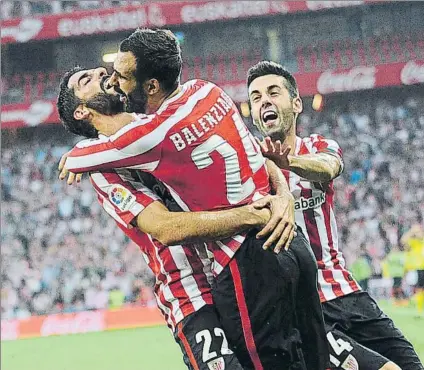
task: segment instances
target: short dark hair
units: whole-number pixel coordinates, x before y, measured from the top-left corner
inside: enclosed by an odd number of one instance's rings
[[[178,41],[175,35],[169,30],[159,29],[156,30],[144,28],[145,29],[138,29],[120,43],[119,50],[122,52],[130,52],[135,56],[136,62],[136,67],[135,76],[138,83],[142,83],[148,79],[153,78],[158,80],[162,88],[166,91],[173,91],[179,84],[182,67],[181,49]]]
[[[285,86],[288,90],[289,94],[292,99],[298,96],[299,94],[297,83],[294,77],[286,68],[279,64],[271,61],[260,61],[248,70],[247,85],[248,88],[253,81],[257,78],[268,75],[272,74],[276,75],[281,76],[285,79]]]
[[[98,137],[98,131],[88,120],[79,120],[75,119],[74,114],[75,111],[79,105],[83,104],[82,100],[78,98],[75,94],[74,88],[69,88],[68,85],[70,78],[76,73],[86,69],[79,66],[76,66],[64,74],[60,82],[60,89],[57,101],[57,106],[60,119],[62,124],[69,132],[89,138],[94,138]]]

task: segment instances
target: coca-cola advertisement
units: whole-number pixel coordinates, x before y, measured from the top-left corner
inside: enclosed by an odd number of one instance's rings
[[[63,315],[55,315],[47,316],[43,322],[40,331],[41,336],[62,335],[92,332],[101,331],[105,329],[105,317],[103,311],[96,311],[92,312],[83,312],[72,315],[65,316]]]
[[[70,13],[27,18],[6,20],[1,23],[1,43],[22,43],[34,40],[53,39],[67,37],[110,33],[119,31],[132,30],[138,27],[161,27],[167,25],[177,25],[229,20],[299,12],[314,11],[332,8],[354,6],[378,1],[372,0],[363,0],[361,1],[261,1],[191,1],[146,3],[145,5],[131,6],[109,9],[79,11]]]
[[[159,312],[155,307],[126,307],[116,310],[85,311],[74,313],[59,314],[44,316],[33,316],[25,319],[7,320],[1,320],[1,339],[2,341],[26,338],[76,334],[109,330],[150,326],[157,325],[164,325],[165,321]]]

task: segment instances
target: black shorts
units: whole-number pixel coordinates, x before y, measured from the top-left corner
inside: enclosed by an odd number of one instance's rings
[[[424,289],[424,270],[417,270],[418,279],[417,280],[416,288]]]
[[[220,315],[222,325],[227,335],[231,347],[237,356],[244,369],[260,369],[271,370],[300,369],[321,370],[325,369],[329,358],[322,313],[317,287],[317,266],[310,247],[302,233],[298,232],[288,252],[284,251],[277,255],[273,252],[262,250],[263,241],[257,240],[254,233],[250,233],[232,260],[217,277],[212,289],[215,305]]]
[[[243,370],[235,355],[228,347],[228,343],[214,306],[210,305],[206,305],[199,310],[188,316],[178,324],[174,335],[177,342],[180,346],[183,353],[183,359],[189,370],[217,370],[226,369]]]
[[[380,354],[382,360],[389,360],[394,362],[404,370],[424,370],[424,368],[419,359],[412,345],[396,327],[391,319],[381,311],[376,302],[365,292],[357,292],[341,297],[322,304],[324,316],[328,332],[341,333],[347,336],[344,340],[349,341],[347,337],[351,339],[350,344],[354,347],[356,343],[376,353],[363,351],[363,348],[358,348],[354,354],[361,358],[357,358],[358,363],[367,363],[367,356],[378,365],[379,360],[375,353]]]

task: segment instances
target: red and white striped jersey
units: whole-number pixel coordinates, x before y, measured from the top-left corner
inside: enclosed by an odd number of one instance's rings
[[[80,142],[71,152],[66,162],[66,168],[74,173],[125,167],[150,172],[167,186],[172,196],[184,211],[200,211],[229,208],[251,202],[256,197],[269,191],[269,181],[264,159],[259,148],[244,123],[234,103],[223,90],[212,83],[200,80],[186,82],[178,94],[164,103],[154,115],[138,115],[134,122],[127,125],[110,137]],[[219,274],[235,253],[245,238],[244,233],[225,240],[207,244],[214,257],[214,273]]]
[[[283,170],[292,193],[295,198],[295,214],[296,222],[302,229],[310,243],[318,263],[318,285],[321,302],[328,301],[351,293],[360,290],[359,286],[345,267],[345,261],[342,253],[339,249],[337,227],[334,209],[334,192],[333,181],[325,184],[308,181],[289,171]],[[300,155],[316,153],[327,153],[338,157],[343,168],[342,152],[337,142],[315,134],[305,138],[296,138],[295,155]]]
[[[206,256],[205,245],[183,245],[165,246],[137,228],[131,226],[132,220],[154,201],[163,201],[152,189],[160,184],[151,175],[138,173],[136,171],[123,169],[107,172],[96,172],[90,174],[91,182],[97,193],[99,202],[107,213],[114,218],[117,224],[131,240],[138,245],[145,260],[156,278],[155,287],[155,295],[159,309],[164,316],[169,328],[174,331],[177,323],[190,314],[198,310],[205,305],[213,303],[210,284],[213,278],[211,269],[212,261]]]

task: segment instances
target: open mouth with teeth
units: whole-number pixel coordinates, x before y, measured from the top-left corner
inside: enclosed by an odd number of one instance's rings
[[[268,127],[273,125],[275,123],[278,118],[278,114],[274,111],[267,111],[262,114],[262,120],[264,124],[264,125]]]

